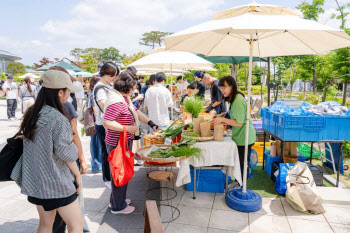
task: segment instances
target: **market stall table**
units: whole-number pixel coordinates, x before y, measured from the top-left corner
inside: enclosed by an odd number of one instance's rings
[[[233,176],[242,186],[242,180],[240,167],[240,163],[237,146],[235,142],[229,137],[225,137],[223,141],[217,141],[197,142],[194,146],[199,148],[203,150],[202,153],[203,158],[199,160],[197,159],[188,159],[180,161],[180,167],[176,183],[177,187],[191,182],[190,165],[194,166],[194,180],[193,197],[195,200],[196,188],[196,171],[202,169],[223,169],[226,173],[226,184],[225,189],[227,193],[228,176]]]

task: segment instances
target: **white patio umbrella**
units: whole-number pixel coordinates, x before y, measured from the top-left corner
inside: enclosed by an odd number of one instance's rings
[[[85,71],[81,71],[79,72],[75,72],[74,75],[80,75],[82,77],[88,77],[88,78],[93,76],[94,75],[89,72]]]
[[[172,50],[193,52],[203,54],[207,56],[250,56],[249,63],[248,92],[248,100],[250,99],[251,91],[252,57],[261,57],[295,55],[318,54],[327,51],[350,46],[350,37],[344,31],[326,26],[313,21],[303,19],[292,13],[290,9],[282,14],[278,10],[275,12],[276,6],[258,4],[253,1],[254,7],[250,7],[242,6],[235,9],[246,9],[238,14],[232,9],[232,17],[227,13],[231,10],[222,11],[214,14],[213,19],[209,21],[171,35],[164,38],[167,49]],[[245,156],[244,167],[247,167],[248,141],[249,127],[246,127],[245,148]],[[246,193],[246,175],[247,169],[244,169],[243,186],[243,193]],[[249,125],[249,117],[250,101],[248,101],[246,125]],[[259,11],[256,9],[265,9]]]
[[[19,79],[23,79],[28,76],[33,79],[39,79],[40,77],[34,74],[30,73],[27,73],[19,77]]]

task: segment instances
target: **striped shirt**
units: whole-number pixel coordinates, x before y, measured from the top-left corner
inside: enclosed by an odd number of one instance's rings
[[[22,184],[21,187],[21,192],[28,196],[44,199],[64,198],[73,195],[76,191],[74,184],[74,176],[65,162],[75,162],[78,158],[77,147],[72,143],[72,131],[68,119],[57,110],[55,108],[45,105],[40,112],[35,131],[34,138],[32,141],[24,137],[23,146]]]
[[[124,103],[119,102],[111,105],[107,107],[104,117],[104,120],[112,121],[116,121],[120,124],[122,125],[129,126],[134,124],[134,118],[132,114],[128,108],[126,107]],[[120,132],[108,129],[107,130],[106,135],[105,142],[110,145],[116,146],[118,142],[120,134]],[[130,141],[134,139],[134,134],[131,134],[127,133],[127,137],[128,141]],[[129,102],[127,98],[128,97],[123,96],[127,105]],[[137,112],[137,108],[133,105],[129,107],[133,107]]]

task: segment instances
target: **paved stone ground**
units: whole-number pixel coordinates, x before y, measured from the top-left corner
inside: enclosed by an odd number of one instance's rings
[[[232,210],[226,206],[223,194],[207,193],[197,193],[197,200],[192,200],[192,192],[185,191],[183,187],[175,188],[177,195],[172,201],[172,205],[180,209],[180,216],[173,223],[163,224],[165,232],[172,233],[198,233],[259,232],[293,232],[297,233],[330,232],[350,232],[350,206],[342,205],[324,205],[327,213],[319,215],[306,215],[298,212],[291,208],[284,198],[263,198],[263,207],[260,211],[253,213],[243,213]],[[83,178],[85,205],[85,218],[92,232],[97,233],[115,232],[126,233],[134,233],[143,232],[143,216],[145,192],[149,187],[157,187],[157,183],[149,184],[146,175],[148,169],[137,167],[135,175],[128,187],[128,196],[136,207],[136,212],[130,215],[120,216],[112,215],[107,207],[109,200],[110,191],[104,185],[100,174],[86,174]],[[38,216],[35,206],[27,202],[25,195],[20,194],[20,188],[13,182],[0,182],[0,233],[29,233],[36,232],[38,221]],[[13,135],[18,129],[19,121],[11,122],[6,120],[6,104],[5,100],[0,100],[0,148],[4,145],[7,138]],[[82,137],[85,155],[90,166],[89,137]],[[160,207],[162,221],[170,220],[171,214],[169,207]],[[149,196],[159,200],[160,193],[156,190]],[[161,196],[166,196],[164,189]],[[168,204],[165,200],[161,204]]]

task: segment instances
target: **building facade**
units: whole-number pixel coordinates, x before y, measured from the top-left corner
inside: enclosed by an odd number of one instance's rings
[[[1,50],[0,51],[0,75],[2,72],[6,73],[6,67],[8,64],[9,63],[14,61],[21,60],[22,58],[15,55],[7,51]]]

